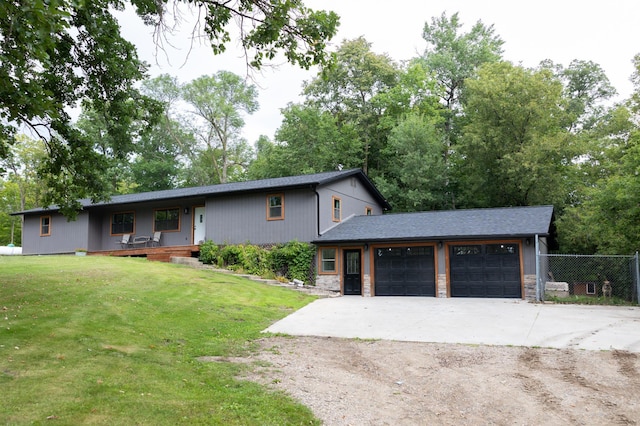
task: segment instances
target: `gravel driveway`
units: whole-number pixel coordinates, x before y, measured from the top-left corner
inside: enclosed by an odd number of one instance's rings
[[[290,334],[297,337],[272,336],[260,340],[262,349],[250,357],[237,360],[254,366],[245,378],[285,392],[309,407],[325,425],[559,425],[636,425],[640,416],[640,326],[640,310],[636,308],[617,308],[540,305],[510,300],[464,300],[460,299],[339,297],[318,300],[270,327],[268,331]]]

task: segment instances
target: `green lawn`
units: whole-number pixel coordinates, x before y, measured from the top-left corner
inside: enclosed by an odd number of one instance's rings
[[[199,424],[278,425],[319,424],[309,410],[284,395],[236,378],[242,369],[251,366],[220,362],[199,362],[199,356],[244,356],[256,348],[253,342],[268,325],[310,302],[312,298],[293,291],[252,282],[241,278],[175,265],[130,258],[56,256],[0,257],[0,424],[93,424],[126,425]]]

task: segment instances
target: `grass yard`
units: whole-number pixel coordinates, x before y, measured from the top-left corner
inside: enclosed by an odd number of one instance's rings
[[[0,257],[0,424],[67,424],[152,425],[171,424],[280,425],[319,424],[310,411],[282,394],[273,392],[253,383],[236,379],[241,370],[252,366],[221,362],[199,362],[199,356],[243,356],[255,348],[252,343],[268,325],[310,302],[313,298],[290,290],[258,284],[241,278],[175,265],[130,258],[56,256]]]

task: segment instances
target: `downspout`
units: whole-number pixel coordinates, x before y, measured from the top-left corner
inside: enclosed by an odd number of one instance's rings
[[[311,185],[311,188],[314,192],[316,196],[316,205],[317,215],[316,219],[317,231],[317,237],[321,237],[320,230],[320,196],[318,192],[317,191],[317,185]]]
[[[541,261],[539,242],[539,236],[537,233],[535,236],[535,243],[534,248],[535,246],[536,272],[536,301],[541,303],[543,294],[542,287],[541,267],[540,263]]]

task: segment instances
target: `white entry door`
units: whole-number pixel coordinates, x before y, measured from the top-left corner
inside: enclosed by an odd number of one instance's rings
[[[193,208],[194,214],[193,222],[194,220],[193,229],[193,244],[200,244],[204,242],[206,237],[205,230],[206,226],[205,207],[197,207]]]

